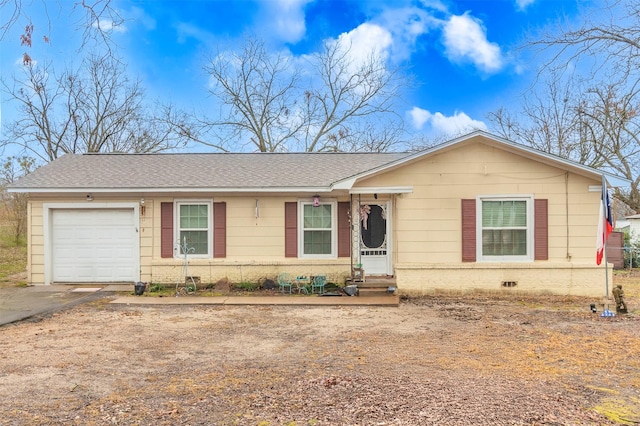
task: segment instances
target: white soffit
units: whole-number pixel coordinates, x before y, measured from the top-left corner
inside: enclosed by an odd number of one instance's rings
[[[353,188],[349,191],[351,195],[352,194],[370,194],[374,193],[381,194],[392,194],[413,193],[413,186],[401,186],[399,187],[363,187]]]

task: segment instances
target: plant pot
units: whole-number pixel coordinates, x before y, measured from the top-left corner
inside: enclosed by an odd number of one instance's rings
[[[146,283],[142,282],[136,282],[134,286],[135,294],[135,295],[140,296],[143,294],[146,288]]]

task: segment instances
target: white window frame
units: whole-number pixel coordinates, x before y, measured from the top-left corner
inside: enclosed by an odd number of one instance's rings
[[[181,254],[180,249],[181,242],[180,237],[181,228],[180,227],[180,206],[185,205],[208,205],[208,218],[207,222],[208,226],[207,231],[207,254],[188,254],[188,258],[198,259],[199,258],[204,259],[213,258],[213,199],[182,199],[180,200],[174,200],[174,258],[183,258],[185,254]]]
[[[518,194],[516,195],[481,195],[476,198],[476,259],[481,262],[533,262],[534,254],[534,198],[532,194]],[[526,201],[527,224],[526,231],[526,255],[522,256],[515,255],[511,256],[489,256],[483,254],[483,247],[482,204],[485,201]]]
[[[337,258],[337,234],[338,230],[337,223],[337,212],[338,204],[336,199],[326,199],[320,198],[320,205],[331,205],[331,254],[304,254],[304,205],[313,205],[313,199],[302,199],[298,201],[298,258],[317,259],[330,259]]]

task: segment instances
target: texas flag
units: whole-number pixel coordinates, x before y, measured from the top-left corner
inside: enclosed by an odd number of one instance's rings
[[[599,219],[598,226],[596,259],[597,265],[601,264],[604,254],[606,241],[613,229],[613,219],[612,217],[610,200],[606,183],[606,180],[603,175],[602,180],[602,189]]]

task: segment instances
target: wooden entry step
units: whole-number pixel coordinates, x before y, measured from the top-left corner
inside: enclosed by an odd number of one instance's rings
[[[393,276],[366,276],[365,282],[355,282],[352,284],[357,284],[359,296],[393,296],[397,291],[396,278]]]

